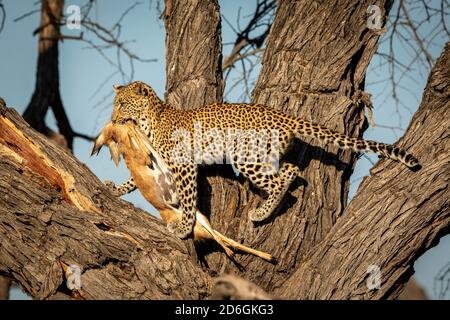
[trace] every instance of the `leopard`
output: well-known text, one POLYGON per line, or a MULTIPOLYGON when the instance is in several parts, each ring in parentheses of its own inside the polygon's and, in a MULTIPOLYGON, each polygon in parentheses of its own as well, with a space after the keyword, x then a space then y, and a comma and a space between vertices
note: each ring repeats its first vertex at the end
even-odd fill
MULTIPOLYGON (((161 100, 152 87, 141 81, 135 81, 125 85, 113 85, 115 93, 111 123, 123 124, 130 121, 144 132, 154 149, 166 163, 173 175, 182 213, 181 218, 168 225, 168 229, 182 239, 188 238, 191 234, 194 226, 198 192, 197 179, 199 167, 216 163, 230 164, 237 173, 242 175, 265 194, 266 198, 260 206, 248 213, 250 220, 256 223, 266 221, 279 205, 295 178, 300 176, 300 169, 295 164, 285 161, 285 154, 292 149, 294 140, 309 137, 342 149, 349 149, 355 152, 369 152, 377 154, 381 157, 398 161, 413 170, 419 170, 421 166, 418 159, 411 154, 394 145, 352 137, 329 129, 321 125, 265 105, 249 103, 214 103, 187 110, 180 110, 161 100)), ((119 197, 136 189, 133 178, 119 186, 108 181, 108 185, 119 197)))

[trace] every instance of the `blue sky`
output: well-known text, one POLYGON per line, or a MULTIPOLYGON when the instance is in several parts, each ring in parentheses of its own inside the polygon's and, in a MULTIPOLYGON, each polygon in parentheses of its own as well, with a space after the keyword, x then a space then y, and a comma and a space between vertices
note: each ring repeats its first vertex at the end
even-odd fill
MULTIPOLYGON (((86 45, 77 41, 67 40, 60 44, 60 75, 62 99, 72 125, 77 131, 95 136, 110 117, 112 97, 111 85, 124 82, 119 75, 111 77, 98 93, 97 88, 114 72, 113 68, 92 49, 86 49, 86 45)), ((37 56, 37 38, 32 36, 32 32, 39 24, 39 13, 17 22, 12 20, 34 8, 38 8, 35 0, 4 0, 7 17, 5 28, 0 35, 1 54, 0 63, 0 95, 11 106, 22 112, 26 108, 34 88, 37 56)), ((134 80, 141 80, 152 85, 160 97, 164 97, 165 75, 165 31, 156 8, 156 1, 144 1, 124 19, 122 33, 124 39, 135 39, 127 47, 144 58, 156 58, 158 62, 146 63, 136 62, 134 80)), ((405 130, 420 101, 422 92, 426 83, 427 73, 422 70, 412 70, 412 79, 405 79, 403 83, 416 95, 402 91, 399 98, 409 109, 401 107, 397 109, 393 99, 386 98, 386 91, 389 87, 384 80, 387 70, 383 69, 374 70, 377 63, 376 57, 368 70, 367 91, 373 94, 375 123, 389 126, 399 126, 405 130), (381 84, 369 84, 381 81, 381 84)), ((442 239, 440 245, 428 251, 415 265, 417 279, 426 289, 430 297, 435 297, 434 278, 439 271, 450 262, 450 236, 442 239)), ((128 172, 123 165, 116 169, 107 151, 103 150, 98 157, 88 157, 93 144, 77 138, 74 144, 75 155, 103 180, 108 179, 118 183, 128 179, 128 172)), ((94 12, 98 20, 107 26, 111 26, 132 3, 131 1, 109 0, 99 0, 94 12)), ((242 13, 251 13, 255 1, 220 0, 222 14, 232 21, 236 21, 238 9, 242 5, 242 13)), ((402 131, 377 127, 368 129, 364 136, 371 139, 386 142, 394 142, 402 135, 402 131)), ((350 195, 354 194, 362 177, 368 174, 371 164, 367 159, 363 158, 358 162, 352 181, 350 195)), ((135 192, 123 198, 154 214, 158 213, 140 196, 139 192, 135 192)), ((234 35, 230 27, 223 23, 223 43, 234 41, 234 35)), ((441 41, 442 45, 433 48, 432 53, 435 57, 439 55, 445 41, 441 41)), ((52 113, 48 117, 48 126, 56 128, 52 113)), ((66 0, 66 7, 72 4, 82 4, 86 1, 66 0)), ((23 298, 22 294, 16 289, 13 294, 13 298, 23 298)), ((64 34, 78 34, 78 31, 63 30, 64 34)), ((238 97, 240 92, 232 92, 229 99, 238 97)), ((224 47, 226 56, 231 47, 224 47)), ((376 162, 376 156, 368 157, 376 162)), ((400 54, 408 54, 399 50, 400 54)))

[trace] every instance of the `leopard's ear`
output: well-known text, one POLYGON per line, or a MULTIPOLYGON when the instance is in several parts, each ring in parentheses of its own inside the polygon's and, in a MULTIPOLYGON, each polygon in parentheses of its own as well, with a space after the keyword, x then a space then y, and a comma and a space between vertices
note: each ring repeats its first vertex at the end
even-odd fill
POLYGON ((118 84, 114 85, 113 86, 113 90, 117 93, 122 89, 125 87, 121 85, 116 85, 118 84))
POLYGON ((141 95, 145 96, 147 95, 146 92, 145 84, 140 81, 135 81, 133 84, 133 90, 136 95, 141 96, 141 95))

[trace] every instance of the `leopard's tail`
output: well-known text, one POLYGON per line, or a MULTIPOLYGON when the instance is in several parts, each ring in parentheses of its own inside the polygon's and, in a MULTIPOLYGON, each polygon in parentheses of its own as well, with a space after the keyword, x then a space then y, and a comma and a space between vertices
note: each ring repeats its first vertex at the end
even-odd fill
POLYGON ((296 119, 295 137, 300 138, 303 136, 313 137, 328 144, 333 144, 343 149, 351 149, 358 152, 360 151, 376 153, 382 157, 386 157, 400 162, 412 169, 417 170, 421 168, 419 161, 414 156, 395 146, 378 142, 349 137, 349 136, 336 132, 312 122, 301 119, 296 119))

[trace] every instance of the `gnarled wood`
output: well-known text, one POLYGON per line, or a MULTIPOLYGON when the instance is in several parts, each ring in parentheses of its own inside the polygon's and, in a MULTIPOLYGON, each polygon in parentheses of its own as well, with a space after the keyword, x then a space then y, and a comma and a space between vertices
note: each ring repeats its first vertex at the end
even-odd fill
POLYGON ((13 278, 34 298, 45 299, 58 294, 70 293, 73 297, 81 299, 198 299, 207 295, 210 289, 210 279, 187 253, 185 244, 170 234, 160 220, 124 201, 114 198, 97 178, 86 167, 67 152, 30 128, 14 110, 0 106, 0 273, 13 278), (66 285, 66 271, 71 264, 81 269, 81 289, 70 292, 66 285))

